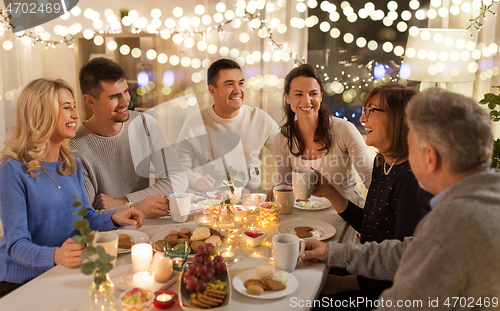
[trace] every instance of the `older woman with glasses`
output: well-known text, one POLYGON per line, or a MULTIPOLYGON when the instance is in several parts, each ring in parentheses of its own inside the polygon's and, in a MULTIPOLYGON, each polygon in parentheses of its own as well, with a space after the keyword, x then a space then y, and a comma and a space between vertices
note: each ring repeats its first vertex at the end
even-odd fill
MULTIPOLYGON (((406 237, 412 235, 418 223, 430 210, 429 201, 432 195, 421 189, 411 170, 408 160, 408 148, 407 137, 408 129, 404 116, 404 110, 408 102, 418 91, 413 88, 396 85, 385 85, 374 89, 369 93, 364 102, 363 113, 360 119, 367 131, 366 144, 379 150, 373 167, 372 178, 365 203, 364 210, 347 199, 331 184, 317 172, 321 180, 312 194, 327 197, 340 216, 354 228, 360 235, 360 242, 380 242, 387 239, 397 239, 402 240, 406 237)), ((332 295, 337 299, 343 299, 354 296, 363 296, 372 299, 376 299, 384 289, 389 288, 392 282, 371 280, 363 277, 353 275, 337 276, 331 275, 328 279, 322 291, 322 295, 332 295)))

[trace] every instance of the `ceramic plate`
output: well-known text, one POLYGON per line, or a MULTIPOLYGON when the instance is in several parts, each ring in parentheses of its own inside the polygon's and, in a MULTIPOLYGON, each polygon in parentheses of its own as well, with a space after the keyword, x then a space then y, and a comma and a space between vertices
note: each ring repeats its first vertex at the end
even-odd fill
MULTIPOLYGON (((221 310, 225 309, 229 306, 231 298, 231 280, 227 271, 219 273, 215 276, 215 279, 219 279, 223 282, 227 282, 228 284, 225 289, 226 296, 223 301, 221 305, 207 309, 210 310, 221 310)), ((188 311, 196 311, 201 309, 195 308, 188 307, 183 304, 190 299, 190 294, 185 290, 185 285, 182 281, 182 276, 179 284, 179 288, 178 292, 179 294, 180 304, 183 310, 188 311)), ((186 271, 187 269, 193 263, 187 263, 183 271, 186 271)), ((214 280, 213 278, 212 284, 214 280)))
POLYGON ((296 208, 304 210, 314 210, 314 211, 326 209, 330 207, 331 205, 329 201, 326 198, 313 196, 308 200, 311 202, 315 204, 315 205, 319 205, 319 207, 315 207, 311 208, 298 206, 296 201, 294 207, 296 208))
POLYGON ((234 277, 232 283, 235 289, 242 294, 249 297, 260 299, 272 299, 284 297, 288 295, 293 293, 298 287, 298 280, 291 274, 285 271, 277 270, 275 274, 279 274, 284 273, 288 275, 289 279, 285 284, 286 288, 282 290, 278 291, 266 291, 261 295, 252 295, 247 293, 244 284, 244 282, 250 279, 257 279, 255 273, 255 269, 250 269, 240 273, 234 277))
MULTIPOLYGON (((189 228, 192 232, 198 227, 194 224, 184 223, 183 224, 179 224, 169 225, 165 226, 165 230, 160 232, 152 237, 150 241, 153 247, 154 251, 163 253, 163 251, 160 251, 156 249, 155 245, 156 241, 161 240, 162 240, 168 235, 169 231, 173 230, 180 231, 181 228, 189 228)), ((215 229, 220 232, 221 232, 223 236, 227 239, 227 235, 219 230, 215 229)), ((188 257, 193 257, 196 255, 194 254, 189 254, 188 257)))
POLYGON ((319 240, 323 240, 328 239, 335 235, 336 231, 335 227, 328 223, 322 221, 310 219, 294 219, 283 222, 278 228, 278 232, 281 233, 296 234, 294 228, 299 227, 309 227, 313 228, 313 236, 309 238, 304 239, 309 239, 314 238, 319 240))
MULTIPOLYGON (((135 238, 144 238, 149 241, 149 237, 146 233, 134 230, 125 230, 120 229, 113 231, 113 232, 119 235, 120 234, 126 234, 130 236, 132 241, 135 238)), ((118 248, 117 254, 118 253, 119 254, 123 253, 127 253, 131 251, 131 249, 122 248, 118 248)))
MULTIPOLYGON (((123 291, 127 291, 135 288, 133 281, 133 277, 134 273, 131 265, 127 265, 126 269, 128 269, 116 277, 112 279, 113 282, 116 288, 123 291)), ((155 280, 154 285, 146 289, 150 290, 154 293, 161 288, 166 286, 167 288, 179 280, 180 272, 173 270, 171 279, 165 283, 160 283, 155 280)))

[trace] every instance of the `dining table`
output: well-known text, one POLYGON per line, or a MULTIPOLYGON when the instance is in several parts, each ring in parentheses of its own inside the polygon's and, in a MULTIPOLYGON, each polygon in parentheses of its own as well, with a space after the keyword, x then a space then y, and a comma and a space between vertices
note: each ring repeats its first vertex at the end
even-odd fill
MULTIPOLYGON (((89 288, 92 282, 92 276, 82 274, 79 267, 71 268, 62 265, 58 265, 0 299, 0 310, 33 311, 86 311, 90 309, 89 288)), ((290 215, 280 215, 278 223, 259 228, 267 232, 267 237, 262 245, 254 249, 240 241, 236 247, 236 259, 229 263, 227 268, 230 279, 247 270, 255 268, 260 265, 273 264, 272 251, 272 237, 279 233, 278 228, 289 221, 300 219, 306 221, 326 222, 332 225, 336 230, 335 234, 323 242, 345 243, 352 241, 352 235, 349 230, 350 226, 340 217, 332 206, 319 210, 306 210, 295 207, 290 215)), ((242 294, 232 287, 232 295, 227 310, 247 311, 258 309, 267 310, 309 310, 309 303, 317 298, 328 273, 329 269, 324 262, 311 263, 308 267, 300 259, 291 274, 298 280, 298 288, 287 296, 275 299, 261 299, 257 296, 251 297, 242 294)), ((144 233, 151 238, 163 232, 168 232, 170 227, 179 227, 179 225, 194 226, 194 215, 190 215, 185 223, 174 223, 170 216, 145 220, 144 225, 137 230, 144 233)), ((131 269, 131 252, 118 254, 116 266, 109 272, 110 278, 114 279, 131 269)), ((117 311, 121 310, 119 296, 124 292, 115 288, 115 298, 117 311)), ((179 293, 179 280, 172 284, 168 289, 179 293)), ((178 301, 168 310, 183 310, 178 301)), ((119 229, 136 230, 131 226, 124 226, 119 229)), ((152 310, 162 310, 153 306, 152 310)))

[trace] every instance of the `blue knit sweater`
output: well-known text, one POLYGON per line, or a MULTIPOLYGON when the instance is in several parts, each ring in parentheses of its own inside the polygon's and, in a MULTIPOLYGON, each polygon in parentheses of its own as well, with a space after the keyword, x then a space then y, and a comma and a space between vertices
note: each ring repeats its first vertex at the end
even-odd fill
MULTIPOLYGON (((54 266, 54 251, 64 243, 66 239, 78 233, 73 227, 73 223, 80 217, 72 214, 79 210, 73 206, 75 196, 87 207, 88 213, 85 218, 90 222, 91 229, 104 231, 116 229, 108 213, 98 214, 90 206, 83 183, 82 172, 80 162, 75 174, 70 176, 61 176, 59 190, 56 185, 45 173, 41 172, 36 179, 27 174, 26 164, 16 160, 6 160, 0 166, 0 213, 4 229, 4 235, 0 243, 0 281, 6 281, 16 283, 23 283, 36 277, 54 266)), ((49 170, 56 171, 59 162, 43 162, 49 170)))

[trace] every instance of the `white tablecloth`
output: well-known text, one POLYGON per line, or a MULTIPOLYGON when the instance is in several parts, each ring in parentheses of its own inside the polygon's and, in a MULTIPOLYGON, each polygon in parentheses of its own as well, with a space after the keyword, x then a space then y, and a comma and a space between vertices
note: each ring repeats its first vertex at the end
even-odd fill
MULTIPOLYGON (((40 311, 79 310, 84 311, 89 310, 89 287, 92 282, 92 276, 83 275, 79 268, 68 268, 64 266, 57 266, 50 270, 11 293, 0 300, 0 310, 30 311, 35 310, 40 311)), ((228 310, 255 310, 261 307, 265 310, 288 310, 297 302, 315 299, 326 277, 328 269, 324 263, 316 263, 306 267, 300 260, 292 274, 299 280, 299 287, 293 294, 279 299, 269 300, 263 300, 247 297, 232 289, 232 298, 228 310)), ((281 221, 298 218, 321 220, 330 223, 337 229, 337 234, 327 241, 341 242, 348 227, 338 214, 331 207, 325 210, 313 211, 305 211, 297 209, 290 215, 284 215, 280 216, 281 221)), ((170 217, 154 219, 147 219, 144 225, 139 231, 145 232, 151 237, 160 232, 168 230, 169 225, 174 224, 170 217)), ((246 257, 233 264, 228 269, 231 278, 243 271, 265 263, 267 259, 246 257)), ((131 265, 131 258, 130 253, 118 254, 117 267, 110 272, 111 279, 123 272, 125 265, 131 265)), ((271 241, 272 236, 278 233, 276 226, 270 230, 266 241, 271 241)), ((122 291, 115 290, 117 310, 121 310, 118 298, 122 291)), ((168 288, 177 292, 179 284, 177 283, 168 288)), ((170 310, 182 310, 177 302, 170 310)), ((187 224, 193 224, 193 216, 189 216, 187 224)), ((306 306, 292 309, 296 310, 308 310, 306 306)), ((129 226, 122 229, 134 229, 129 226)))

